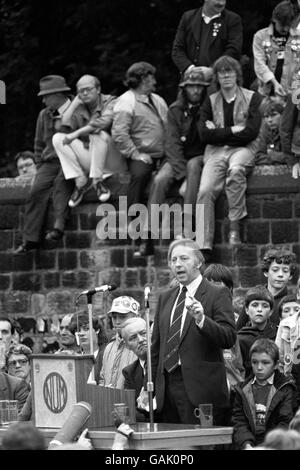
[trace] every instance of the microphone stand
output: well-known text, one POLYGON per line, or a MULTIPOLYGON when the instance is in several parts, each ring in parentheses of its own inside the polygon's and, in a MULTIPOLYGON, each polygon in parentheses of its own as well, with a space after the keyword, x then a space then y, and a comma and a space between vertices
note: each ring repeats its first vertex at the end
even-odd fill
POLYGON ((147 343, 147 376, 148 380, 147 384, 147 388, 149 404, 149 411, 150 425, 154 425, 153 408, 153 397, 154 385, 152 379, 151 353, 151 345, 150 322, 150 311, 148 295, 145 298, 145 313, 146 321, 147 343))
MULTIPOLYGON (((89 323, 89 328, 90 348, 90 353, 94 360, 93 340, 93 313, 92 298, 95 292, 93 293, 89 292, 86 294, 87 298, 88 315, 89 323)), ((91 372, 91 380, 95 382, 95 372, 94 367, 93 365, 91 372)), ((78 297, 77 300, 78 302, 78 297)))

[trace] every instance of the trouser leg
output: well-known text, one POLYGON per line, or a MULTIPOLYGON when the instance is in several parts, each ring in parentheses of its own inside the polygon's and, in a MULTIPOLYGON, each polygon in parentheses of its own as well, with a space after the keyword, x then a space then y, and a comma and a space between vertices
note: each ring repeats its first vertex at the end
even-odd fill
POLYGON ((52 195, 53 202, 54 220, 54 228, 64 231, 65 224, 66 220, 69 215, 70 209, 68 205, 68 202, 71 196, 72 192, 74 188, 74 184, 73 180, 66 180, 63 173, 61 168, 54 181, 52 195))

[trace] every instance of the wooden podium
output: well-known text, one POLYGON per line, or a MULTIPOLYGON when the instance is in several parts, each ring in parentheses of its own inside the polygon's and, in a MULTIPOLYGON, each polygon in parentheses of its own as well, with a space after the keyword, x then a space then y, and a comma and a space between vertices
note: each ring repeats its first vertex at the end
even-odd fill
POLYGON ((94 363, 93 355, 71 355, 49 354, 32 354, 31 359, 31 377, 34 420, 36 426, 40 428, 59 428, 63 425, 70 414, 74 404, 80 401, 87 401, 92 407, 92 413, 86 425, 89 429, 98 429, 113 425, 112 411, 114 403, 125 403, 129 408, 129 422, 133 424, 136 420, 135 395, 135 390, 126 390, 87 384, 90 373, 94 363))

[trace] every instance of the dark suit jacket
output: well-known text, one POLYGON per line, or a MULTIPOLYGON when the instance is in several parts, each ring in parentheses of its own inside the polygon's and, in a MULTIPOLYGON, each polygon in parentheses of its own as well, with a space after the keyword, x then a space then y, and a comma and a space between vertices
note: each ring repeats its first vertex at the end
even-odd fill
MULTIPOLYGON (((140 394, 143 384, 146 390, 144 379, 144 375, 142 367, 140 363, 139 359, 138 359, 132 363, 124 368, 123 368, 122 372, 125 379, 124 385, 124 389, 130 389, 135 390, 135 398, 137 399, 140 394)), ((136 421, 141 422, 149 421, 149 414, 145 411, 146 412, 139 411, 141 410, 136 410, 136 421)))
MULTIPOLYGON (((179 24, 173 44, 172 53, 172 58, 179 71, 183 72, 192 64, 200 66, 199 59, 202 17, 202 8, 188 11, 184 13, 179 24)), ((210 39, 203 47, 208 48, 209 56, 211 60, 211 66, 221 55, 228 55, 238 60, 240 59, 242 47, 243 37, 242 23, 239 15, 224 8, 220 17, 214 21, 222 24, 216 36, 211 35, 210 39)))
MULTIPOLYGON (((228 403, 228 393, 222 349, 232 348, 236 340, 235 324, 230 293, 226 287, 215 285, 203 278, 194 297, 203 304, 205 318, 202 330, 195 324, 195 320, 187 313, 180 341, 179 350, 183 380, 190 401, 195 407, 202 403, 211 403, 219 407, 226 407, 228 403)), ((163 406, 165 390, 164 363, 165 351, 172 309, 179 291, 179 287, 175 287, 160 295, 153 327, 151 354, 152 358, 153 378, 155 382, 155 391, 157 403, 157 412, 161 411, 163 406)))
POLYGON ((10 375, 3 372, 4 373, 0 373, 0 400, 18 400, 18 408, 19 412, 20 412, 25 402, 30 390, 30 386, 23 380, 19 378, 10 375))

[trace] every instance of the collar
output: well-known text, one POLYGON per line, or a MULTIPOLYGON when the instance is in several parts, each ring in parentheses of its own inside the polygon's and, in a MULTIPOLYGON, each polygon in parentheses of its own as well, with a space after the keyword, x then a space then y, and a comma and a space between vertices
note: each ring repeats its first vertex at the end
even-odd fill
POLYGON ((233 97, 231 99, 227 100, 224 96, 223 94, 223 99, 229 104, 236 100, 237 94, 235 93, 233 97))
POLYGON ((215 15, 211 17, 210 17, 206 15, 202 12, 202 17, 205 23, 208 24, 214 19, 220 17, 221 15, 221 13, 215 15))
POLYGON ((145 370, 145 362, 147 361, 143 360, 142 361, 139 357, 139 362, 143 370, 145 370))
POLYGON ((61 105, 57 110, 60 115, 62 115, 64 113, 71 103, 71 100, 69 99, 67 99, 66 102, 61 105))
MULTIPOLYGON (((186 285, 187 291, 191 296, 194 296, 200 285, 203 279, 201 274, 199 274, 198 277, 193 280, 190 284, 186 285)), ((180 284, 180 293, 184 285, 180 284)))
MULTIPOLYGON (((267 384, 269 385, 273 385, 274 381, 274 374, 275 376, 274 372, 267 380, 267 384)), ((259 382, 258 384, 257 380, 255 376, 254 377, 251 381, 251 385, 255 384, 256 382, 259 386, 259 382)))

